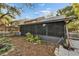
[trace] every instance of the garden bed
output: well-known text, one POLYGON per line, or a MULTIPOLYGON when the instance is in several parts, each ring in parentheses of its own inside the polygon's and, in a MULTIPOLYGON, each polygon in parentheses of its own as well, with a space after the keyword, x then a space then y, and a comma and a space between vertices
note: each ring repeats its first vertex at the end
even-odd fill
POLYGON ((12 40, 10 40, 11 42, 15 47, 15 49, 7 54, 9 56, 54 56, 55 54, 54 55, 55 46, 50 44, 45 43, 39 44, 29 42, 25 40, 24 41, 25 37, 19 36, 21 37, 8 37, 12 40))
POLYGON ((9 38, 1 36, 0 37, 0 55, 1 55, 5 53, 11 49, 12 48, 12 44, 10 43, 9 38))

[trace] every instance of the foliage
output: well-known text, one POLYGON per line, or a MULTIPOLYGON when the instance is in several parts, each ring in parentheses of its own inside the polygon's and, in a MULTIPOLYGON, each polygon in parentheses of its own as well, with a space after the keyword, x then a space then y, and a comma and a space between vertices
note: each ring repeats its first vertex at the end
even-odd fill
MULTIPOLYGON (((75 8, 74 10, 73 5, 69 6, 67 6, 62 9, 61 9, 57 11, 57 15, 65 15, 67 17, 71 16, 75 16, 78 17, 76 13, 75 12, 75 8)), ((67 26, 69 30, 69 31, 76 30, 76 31, 79 30, 79 22, 78 18, 76 19, 74 20, 76 21, 73 21, 68 24, 67 25, 67 26)), ((78 8, 78 10, 79 10, 79 9, 78 8)), ((76 12, 77 12, 77 11, 76 10, 76 12)), ((72 20, 73 20, 73 19, 72 18, 72 20)))
POLYGON ((72 4, 74 12, 78 18, 79 20, 79 3, 74 3, 72 4))
MULTIPOLYGON (((34 5, 31 3, 21 3, 19 4, 23 6, 16 7, 18 6, 16 5, 11 5, 7 3, 0 3, 0 23, 4 24, 4 25, 9 24, 7 25, 11 25, 11 23, 12 19, 16 17, 16 16, 20 16, 21 13, 24 6, 31 7, 34 5)), ((0 25, 1 25, 2 24, 0 24, 0 25)))
MULTIPOLYGON (((7 15, 14 17, 18 15, 20 16, 21 13, 24 6, 32 7, 32 3, 21 3, 19 4, 23 6, 19 7, 21 6, 17 7, 16 5, 13 6, 9 4, 5 3, 0 3, 0 13, 4 13, 4 16, 7 15), (4 11, 5 9, 5 13, 4 11)), ((0 19, 2 18, 4 17, 0 17, 0 19)))
POLYGON ((12 46, 9 44, 5 44, 3 48, 0 49, 0 55, 6 52, 11 49, 12 46))
POLYGON ((69 31, 75 31, 79 30, 79 21, 77 20, 68 24, 67 23, 67 27, 69 28, 69 31))
MULTIPOLYGON (((0 26, 1 24, 8 25, 12 22, 12 17, 8 15, 4 16, 0 21, 0 26)), ((3 14, 0 14, 1 17, 3 14)))
POLYGON ((10 40, 6 37, 0 36, 0 55, 6 52, 10 49, 11 49, 12 45, 10 44, 10 40))
POLYGON ((67 6, 62 9, 60 9, 57 11, 57 15, 65 15, 66 17, 75 15, 74 12, 73 7, 71 6, 67 6))
POLYGON ((0 44, 9 43, 11 42, 9 42, 10 40, 6 37, 4 37, 0 36, 0 44))
POLYGON ((39 36, 37 35, 32 35, 32 34, 28 32, 27 34, 26 32, 26 40, 30 42, 39 43, 40 44, 42 42, 39 36))
POLYGON ((13 18, 16 18, 13 16, 20 15, 21 14, 20 9, 17 8, 6 3, 0 3, 0 23, 5 24, 3 25, 10 24, 10 22, 11 22, 13 18), (5 12, 4 13, 4 11, 5 11, 5 12))
MULTIPOLYGON (((67 17, 71 16, 75 16, 79 17, 79 16, 76 16, 79 14, 77 14, 79 10, 77 7, 75 10, 75 6, 71 5, 72 6, 67 6, 62 9, 61 9, 57 11, 57 17, 59 15, 63 15, 67 17)), ((75 31, 79 30, 79 22, 78 17, 76 20, 71 22, 67 24, 67 26, 70 32, 71 31, 75 31)), ((63 44, 63 47, 69 48, 70 46, 70 42, 68 40, 67 41, 65 37, 63 44)), ((72 20, 74 20, 73 18, 72 20)), ((79 6, 79 5, 78 4, 78 6, 79 6)))
POLYGON ((12 16, 19 15, 21 14, 20 9, 19 9, 16 7, 10 5, 6 3, 0 3, 0 8, 2 13, 3 10, 7 10, 4 12, 9 13, 6 15, 10 14, 8 15, 14 15, 12 16))

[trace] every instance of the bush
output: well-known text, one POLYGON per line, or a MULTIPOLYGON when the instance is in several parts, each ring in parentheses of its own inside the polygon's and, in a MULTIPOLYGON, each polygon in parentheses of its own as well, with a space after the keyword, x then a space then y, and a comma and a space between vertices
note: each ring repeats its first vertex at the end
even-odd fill
POLYGON ((42 41, 41 39, 38 35, 34 35, 28 32, 27 34, 26 32, 26 40, 30 42, 39 43, 43 42, 42 41))
POLYGON ((4 44, 3 43, 4 47, 0 48, 0 55, 6 52, 11 49, 12 46, 9 44, 4 44))
POLYGON ((6 37, 0 37, 0 44, 7 43, 9 43, 10 40, 6 37))
POLYGON ((11 46, 10 41, 8 37, 6 37, 0 36, 0 55, 6 52, 10 49, 11 49, 12 45, 11 46))

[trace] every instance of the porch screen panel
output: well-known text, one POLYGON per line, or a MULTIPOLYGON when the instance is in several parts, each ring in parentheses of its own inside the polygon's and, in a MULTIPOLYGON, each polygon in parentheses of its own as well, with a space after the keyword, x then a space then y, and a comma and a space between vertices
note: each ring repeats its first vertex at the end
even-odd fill
POLYGON ((55 23, 50 23, 46 26, 48 26, 48 35, 51 36, 55 36, 60 37, 64 36, 64 22, 55 22, 57 23, 53 22, 55 23))

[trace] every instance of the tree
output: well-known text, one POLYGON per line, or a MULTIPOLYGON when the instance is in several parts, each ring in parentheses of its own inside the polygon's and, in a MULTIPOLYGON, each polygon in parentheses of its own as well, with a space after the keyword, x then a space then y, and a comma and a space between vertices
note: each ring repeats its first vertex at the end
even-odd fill
POLYGON ((74 16, 74 14, 75 16, 74 11, 72 6, 66 6, 65 8, 61 9, 60 8, 57 12, 57 15, 65 15, 66 17, 70 16, 74 16))
MULTIPOLYGON (((22 6, 19 8, 15 6, 11 6, 10 4, 4 3, 0 3, 0 20, 1 20, 5 18, 6 19, 4 20, 9 20, 8 17, 10 17, 10 19, 16 18, 15 17, 16 15, 20 15, 22 11, 23 6, 22 8, 22 6), (6 12, 3 12, 4 11, 6 12), (5 16, 6 16, 7 17, 5 17, 5 16)), ((25 4, 21 3, 20 4, 24 6, 32 7, 32 4, 30 3, 23 3, 25 4)))
MULTIPOLYGON (((0 21, 0 25, 2 25, 2 24, 7 26, 8 24, 9 26, 12 21, 13 17, 8 15, 4 16, 0 21)), ((1 17, 3 14, 0 14, 1 17)))
MULTIPOLYGON (((67 6, 64 8, 57 11, 57 16, 62 15, 67 16, 65 17, 73 16, 77 16, 77 15, 74 10, 73 6, 71 5, 72 6, 67 6)), ((67 25, 68 29, 71 30, 77 30, 79 25, 75 24, 78 22, 77 19, 73 22, 68 22, 67 25)), ((67 49, 71 47, 70 44, 69 40, 66 40, 65 38, 63 46, 64 47, 68 48, 67 49)))
POLYGON ((1 22, 6 25, 6 24, 11 22, 13 18, 16 18, 14 16, 18 15, 22 14, 21 13, 20 9, 17 8, 9 5, 9 4, 4 3, 0 3, 0 22, 1 22), (4 11, 5 11, 5 12, 4 13, 4 11))
MULTIPOLYGON (((66 17, 73 16, 78 17, 76 13, 78 12, 74 10, 75 6, 74 8, 72 4, 71 6, 67 6, 64 8, 57 11, 57 15, 65 15, 66 17)), ((69 31, 73 31, 73 30, 77 31, 79 28, 79 24, 75 22, 79 22, 78 19, 78 18, 73 22, 71 22, 67 24, 67 26, 69 30, 69 31)))
POLYGON ((0 10, 2 13, 5 9, 6 11, 1 17, 0 15, 0 19, 7 15, 8 15, 11 16, 9 15, 13 16, 20 15, 22 13, 20 12, 21 10, 15 7, 11 6, 8 4, 4 3, 0 3, 0 10))
POLYGON ((79 20, 79 3, 73 3, 72 5, 74 12, 78 18, 79 20))
MULTIPOLYGON (((24 5, 18 8, 17 5, 13 6, 9 4, 5 3, 0 3, 0 23, 6 25, 9 25, 7 26, 12 25, 12 19, 16 17, 18 15, 19 17, 22 11, 22 8, 25 6, 31 7, 33 5, 30 3, 23 3, 25 4, 21 3, 20 4, 20 5, 24 5)), ((6 26, 5 27, 5 32, 6 30, 6 26)), ((11 32, 13 31, 9 29, 11 32)))

